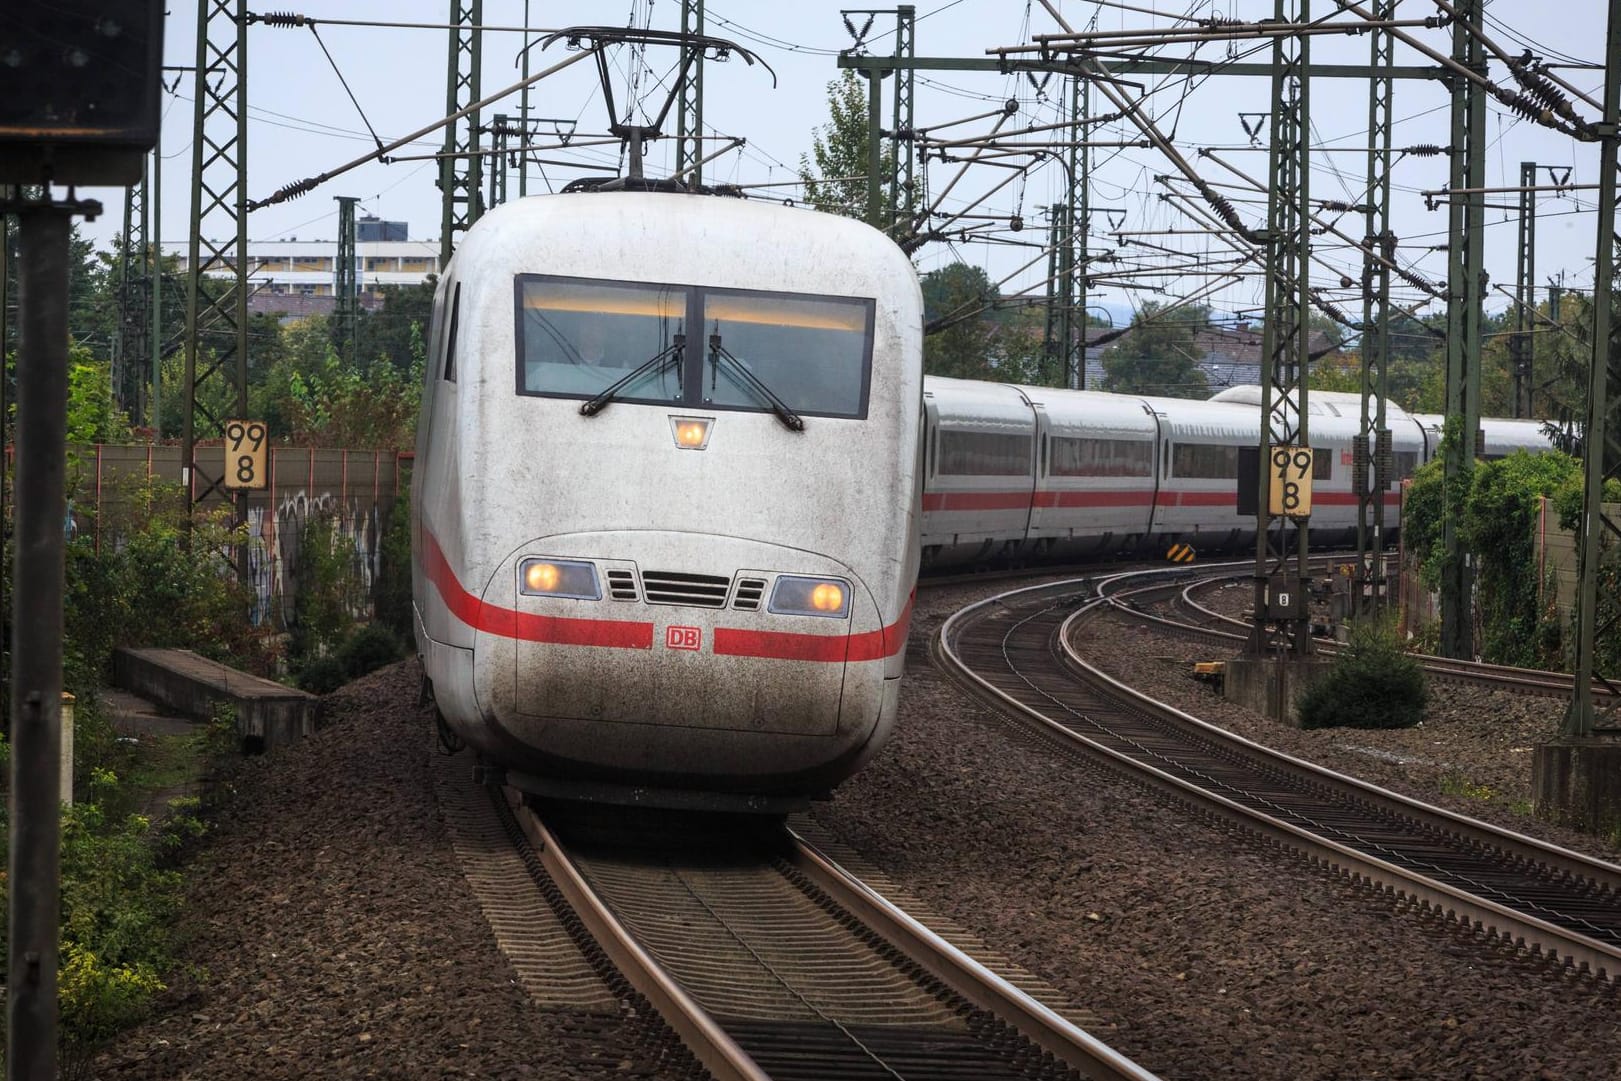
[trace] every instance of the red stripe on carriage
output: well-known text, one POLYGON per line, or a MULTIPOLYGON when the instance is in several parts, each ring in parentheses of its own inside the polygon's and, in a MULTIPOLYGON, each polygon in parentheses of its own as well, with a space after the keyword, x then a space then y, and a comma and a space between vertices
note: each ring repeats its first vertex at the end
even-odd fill
POLYGON ((854 662, 884 659, 901 651, 905 646, 915 598, 915 591, 896 623, 879 630, 839 636, 786 632, 760 631, 718 627, 713 630, 713 652, 718 655, 823 662, 854 662))
POLYGON ((573 618, 537 615, 487 604, 464 589, 443 554, 435 538, 426 530, 422 530, 424 570, 454 617, 477 630, 502 637, 542 643, 636 649, 652 649, 654 625, 650 622, 573 618))
POLYGON ((955 510, 1009 510, 1028 509, 1031 502, 1030 490, 1018 491, 977 491, 929 493, 923 497, 923 510, 928 511, 955 510))
MULTIPOLYGON (((503 637, 543 643, 651 650, 655 625, 650 622, 553 617, 520 612, 488 604, 463 589, 432 534, 422 529, 424 570, 453 616, 474 629, 503 637)), ((713 628, 713 652, 718 655, 825 662, 850 662, 883 659, 898 653, 905 646, 915 595, 915 591, 896 623, 876 631, 857 634, 826 635, 713 628)))

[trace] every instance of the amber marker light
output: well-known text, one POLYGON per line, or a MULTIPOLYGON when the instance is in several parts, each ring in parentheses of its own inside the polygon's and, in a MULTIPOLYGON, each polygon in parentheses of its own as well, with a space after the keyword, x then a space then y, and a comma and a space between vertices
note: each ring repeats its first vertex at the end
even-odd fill
POLYGON ((791 575, 778 575, 767 608, 772 614, 811 616, 835 618, 849 618, 850 587, 848 582, 837 579, 791 575))
POLYGON ((601 592, 594 564, 582 561, 533 558, 521 561, 519 568, 519 591, 525 595, 587 600, 601 600, 601 592))
POLYGON ((525 579, 528 589, 535 592, 551 592, 556 589, 560 579, 560 572, 555 565, 548 563, 532 563, 526 568, 525 579))
POLYGON ((837 584, 824 582, 815 586, 811 594, 811 606, 817 610, 824 612, 838 612, 842 610, 844 603, 844 596, 843 589, 837 584))
POLYGON ((679 417, 670 417, 672 431, 676 445, 681 449, 701 450, 706 449, 711 429, 712 421, 707 418, 679 417))

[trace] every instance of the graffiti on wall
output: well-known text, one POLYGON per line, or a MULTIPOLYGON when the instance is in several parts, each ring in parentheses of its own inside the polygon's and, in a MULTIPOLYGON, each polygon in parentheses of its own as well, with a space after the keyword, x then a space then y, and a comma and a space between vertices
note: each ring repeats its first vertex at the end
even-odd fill
POLYGON ((344 499, 331 492, 310 493, 302 490, 281 496, 273 507, 255 507, 248 510, 249 570, 255 598, 254 623, 286 628, 298 622, 297 599, 309 562, 301 548, 309 536, 309 524, 323 521, 331 526, 330 540, 336 551, 345 552, 349 561, 349 606, 354 617, 361 620, 369 615, 373 587, 379 575, 386 508, 375 499, 351 495, 344 499))

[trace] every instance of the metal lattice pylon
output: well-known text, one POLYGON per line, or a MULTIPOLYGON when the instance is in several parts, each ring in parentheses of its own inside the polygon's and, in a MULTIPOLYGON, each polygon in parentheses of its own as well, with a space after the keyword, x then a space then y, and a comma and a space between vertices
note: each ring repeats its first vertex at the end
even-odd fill
MULTIPOLYGON (((246 0, 199 0, 194 103, 193 159, 185 365, 186 403, 183 418, 183 476, 190 506, 225 494, 221 470, 197 461, 197 443, 222 436, 225 413, 246 414, 248 352, 246 192, 246 0), (232 272, 230 277, 204 275, 208 270, 232 272)), ((246 521, 246 493, 235 497, 237 524, 246 521)))
MULTIPOLYGON (((482 162, 479 153, 479 110, 475 110, 446 127, 438 185, 442 194, 442 215, 440 259, 441 268, 449 262, 458 235, 477 221, 483 211, 482 162)), ((446 116, 453 115, 481 100, 481 46, 482 0, 451 0, 449 18, 446 116)))
MULTIPOLYGON (((1274 39, 1273 58, 1271 175, 1273 182, 1268 201, 1265 322, 1262 349, 1262 418, 1259 466, 1255 608, 1250 650, 1262 654, 1281 648, 1297 654, 1311 653, 1312 645, 1304 604, 1297 604, 1296 615, 1274 621, 1268 620, 1273 579, 1298 601, 1305 584, 1307 529, 1304 519, 1297 520, 1292 561, 1286 536, 1274 554, 1268 500, 1273 448, 1308 446, 1307 406, 1310 217, 1309 194, 1309 37, 1283 34, 1274 39)), ((1309 22, 1309 0, 1276 0, 1276 21, 1298 25, 1309 22)))
MULTIPOLYGON (((688 40, 681 45, 684 52, 683 77, 679 88, 676 177, 694 186, 702 184, 703 134, 703 67, 705 47, 688 40)), ((681 30, 684 39, 702 38, 704 31, 704 0, 683 0, 681 30)))
MULTIPOLYGON (((1388 29, 1377 27, 1371 31, 1371 65, 1377 74, 1370 82, 1368 182, 1366 197, 1362 327, 1361 331, 1360 430, 1353 447, 1353 489, 1358 498, 1357 561, 1354 582, 1357 614, 1369 614, 1380 609, 1386 601, 1385 532, 1385 499, 1394 477, 1393 446, 1387 419, 1391 269, 1395 255, 1395 238, 1390 227, 1392 113, 1394 80, 1390 76, 1394 52, 1394 37, 1388 29)), ((1374 11, 1376 20, 1393 19, 1397 0, 1380 0, 1374 11)))
MULTIPOLYGON (((1484 180, 1485 132, 1485 93, 1473 80, 1452 76, 1452 149, 1449 188, 1456 193, 1449 202, 1446 434, 1442 444, 1448 490, 1463 484, 1475 461, 1480 423, 1480 356, 1483 285, 1484 197, 1479 191, 1484 180)), ((1456 514, 1444 515, 1441 581, 1441 653, 1452 658, 1469 658, 1474 656, 1474 624, 1473 567, 1456 514)), ((1461 0, 1454 26, 1454 61, 1484 76, 1486 63, 1480 39, 1481 0, 1461 0)))
POLYGON ((113 342, 112 359, 112 388, 116 402, 130 417, 138 419, 142 414, 146 396, 144 391, 149 365, 149 293, 150 275, 158 271, 152 264, 148 243, 149 232, 147 159, 143 158, 141 181, 126 188, 120 258, 118 302, 118 332, 113 342))

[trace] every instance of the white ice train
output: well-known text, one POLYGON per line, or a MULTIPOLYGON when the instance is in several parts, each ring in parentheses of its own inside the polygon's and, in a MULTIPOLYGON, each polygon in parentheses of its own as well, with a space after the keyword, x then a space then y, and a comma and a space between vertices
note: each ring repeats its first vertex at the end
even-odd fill
POLYGON ((860 767, 892 730, 919 558, 922 304, 916 275, 904 253, 879 233, 851 219, 730 198, 661 191, 600 191, 522 199, 489 212, 467 233, 438 286, 412 487, 416 641, 443 725, 524 789, 565 797, 772 810, 825 791, 860 767))
MULTIPOLYGON (((1254 544, 1254 518, 1237 513, 1238 451, 1259 443, 1259 387, 1235 387, 1208 400, 1165 399, 928 377, 925 381, 924 505, 922 547, 924 567, 1048 560, 1150 552, 1183 542, 1201 551, 1237 551, 1254 544)), ((1308 396, 1308 434, 1315 451, 1312 536, 1322 546, 1354 540, 1358 503, 1351 486, 1352 445, 1361 427, 1358 395, 1320 392, 1308 396)), ((1387 414, 1397 477, 1405 477, 1438 452, 1442 416, 1405 413, 1392 405, 1387 414)), ((1550 444, 1538 421, 1482 420, 1485 458, 1495 458, 1519 449, 1546 450, 1550 444)), ((1398 526, 1399 494, 1387 491, 1387 529, 1398 526)))
MULTIPOLYGON (((443 725, 524 789, 570 797, 778 811, 826 791, 862 766, 892 731, 917 569, 1164 551, 1174 541, 1229 552, 1253 544, 1254 521, 1236 513, 1238 451, 1259 443, 1258 389, 1238 388, 1201 402, 921 377, 921 301, 915 271, 897 247, 864 224, 803 210, 679 192, 615 191, 544 196, 503 205, 470 229, 438 285, 413 484, 416 641, 443 725)), ((1359 405, 1354 395, 1312 395, 1309 440, 1317 451, 1312 533, 1323 544, 1351 539, 1357 518, 1349 471, 1359 405)), ((1396 471, 1405 476, 1436 452, 1441 418, 1390 411, 1396 471)), ((1535 422, 1485 421, 1486 456, 1548 445, 1535 422)))

